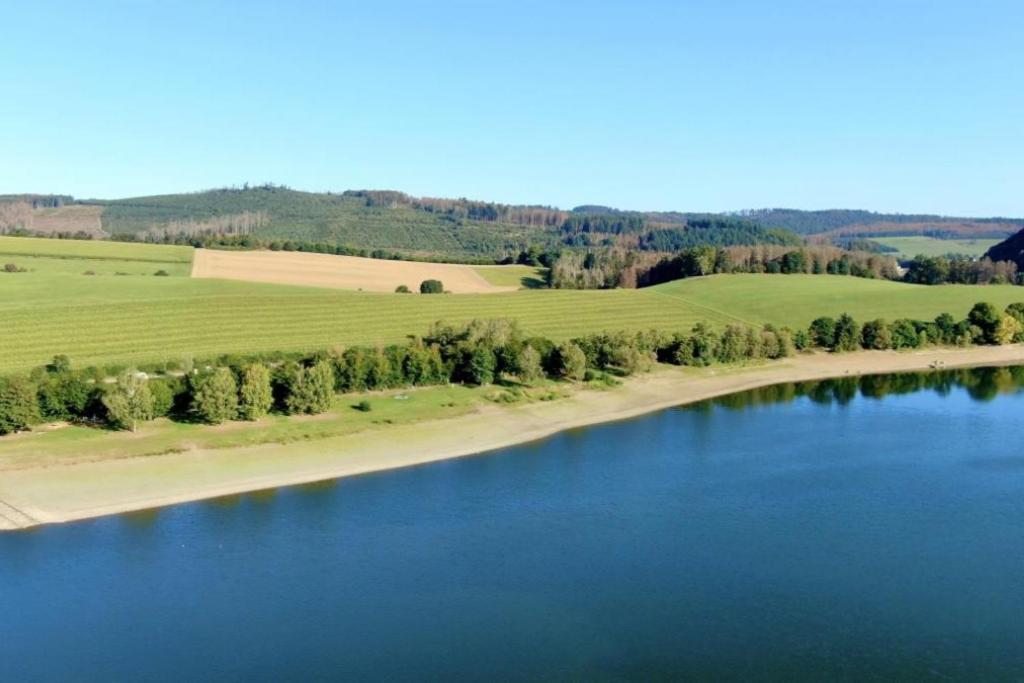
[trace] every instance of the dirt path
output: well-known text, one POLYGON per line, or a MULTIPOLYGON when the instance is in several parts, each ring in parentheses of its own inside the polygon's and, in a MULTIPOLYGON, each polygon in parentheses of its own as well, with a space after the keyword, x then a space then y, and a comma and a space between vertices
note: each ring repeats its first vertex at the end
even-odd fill
POLYGON ((300 252, 248 251, 229 251, 197 248, 193 261, 192 278, 213 278, 379 292, 394 292, 398 286, 404 285, 414 292, 418 292, 421 281, 435 279, 442 281, 446 291, 454 293, 490 293, 515 290, 516 288, 491 285, 471 266, 456 264, 441 264, 375 259, 300 252))

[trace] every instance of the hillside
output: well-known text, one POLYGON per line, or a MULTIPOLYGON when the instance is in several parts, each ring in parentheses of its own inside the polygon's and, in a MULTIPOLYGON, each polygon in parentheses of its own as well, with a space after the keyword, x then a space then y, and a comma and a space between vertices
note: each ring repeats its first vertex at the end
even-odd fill
POLYGON ((888 214, 859 210, 838 209, 834 210, 806 211, 791 209, 761 209, 738 212, 733 215, 765 227, 786 229, 799 234, 817 236, 823 240, 829 241, 845 237, 869 237, 921 235, 940 239, 971 238, 1003 238, 1024 228, 1024 218, 970 218, 933 215, 888 214))
POLYGON ((994 261, 1001 261, 1006 260, 1015 262, 1019 269, 1024 269, 1024 229, 992 247, 988 251, 986 255, 994 261))
POLYGON ((798 236, 731 217, 614 211, 595 206, 595 211, 566 211, 544 206, 515 206, 461 199, 416 198, 394 191, 348 191, 341 193, 310 193, 272 185, 114 200, 75 200, 68 196, 12 195, 0 197, 0 233, 60 233, 94 237, 131 236, 143 240, 159 240, 169 236, 250 235, 269 240, 327 243, 363 249, 458 258, 498 259, 534 246, 546 249, 623 246, 648 251, 674 251, 699 244, 734 245, 794 245, 802 242, 798 236))
POLYGON ((589 291, 545 290, 442 296, 414 296, 177 277, 86 277, 79 273, 36 271, 0 275, 0 312, 5 324, 0 343, 0 373, 23 370, 45 363, 56 354, 68 354, 77 365, 195 360, 217 354, 312 350, 343 345, 399 342, 442 319, 456 324, 476 318, 509 318, 517 320, 528 334, 544 335, 556 340, 604 330, 646 330, 685 331, 701 320, 719 328, 730 323, 806 326, 814 317, 849 312, 860 320, 903 317, 930 318, 943 311, 962 317, 976 301, 989 301, 1001 307, 1024 299, 1024 289, 1008 286, 919 286, 879 280, 821 275, 727 275, 692 278, 646 289, 589 291))

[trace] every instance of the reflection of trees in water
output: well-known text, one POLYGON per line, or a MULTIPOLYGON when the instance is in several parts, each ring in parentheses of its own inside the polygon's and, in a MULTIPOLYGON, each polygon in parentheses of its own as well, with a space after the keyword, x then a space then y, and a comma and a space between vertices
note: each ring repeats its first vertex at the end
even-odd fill
POLYGON ((930 389, 940 396, 946 396, 955 388, 963 388, 972 399, 979 401, 990 401, 999 395, 1016 393, 1024 389, 1024 366, 1014 366, 928 371, 930 372, 898 373, 835 378, 826 380, 778 384, 729 395, 694 404, 687 409, 706 411, 716 406, 737 410, 764 405, 789 402, 802 397, 823 405, 846 405, 859 394, 865 398, 880 399, 890 395, 902 395, 930 389))

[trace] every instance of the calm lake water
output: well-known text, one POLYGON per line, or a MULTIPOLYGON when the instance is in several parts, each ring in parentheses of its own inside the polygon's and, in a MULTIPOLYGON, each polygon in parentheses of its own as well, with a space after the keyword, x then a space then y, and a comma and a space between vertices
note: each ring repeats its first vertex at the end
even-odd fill
POLYGON ((1024 678, 1024 452, 1021 448, 1024 371, 1001 369, 948 375, 900 376, 782 387, 582 430, 488 455, 338 481, 0 535, 0 680, 105 681, 453 679, 866 679, 1004 680, 1024 678))

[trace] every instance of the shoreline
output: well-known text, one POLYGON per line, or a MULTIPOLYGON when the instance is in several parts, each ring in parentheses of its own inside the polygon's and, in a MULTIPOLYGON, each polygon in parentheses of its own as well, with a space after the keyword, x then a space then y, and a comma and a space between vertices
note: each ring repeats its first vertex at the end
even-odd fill
POLYGON ((564 399, 508 407, 486 406, 470 414, 438 420, 366 430, 351 435, 287 443, 204 450, 18 470, 0 474, 0 531, 73 521, 293 485, 304 484, 470 456, 541 440, 568 430, 636 417, 645 414, 770 385, 851 376, 930 370, 939 361, 942 369, 1024 364, 1024 345, 939 349, 913 352, 862 351, 838 355, 815 353, 743 368, 716 367, 693 371, 671 368, 624 380, 623 385, 605 391, 581 390, 564 399))

